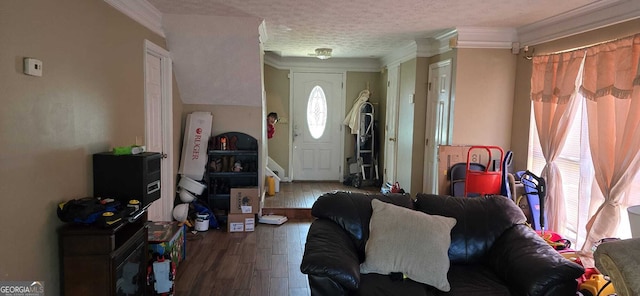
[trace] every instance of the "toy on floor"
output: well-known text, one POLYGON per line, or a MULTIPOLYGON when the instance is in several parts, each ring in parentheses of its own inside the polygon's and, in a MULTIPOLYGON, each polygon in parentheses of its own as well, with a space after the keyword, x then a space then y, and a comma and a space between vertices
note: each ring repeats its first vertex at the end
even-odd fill
POLYGON ((166 296, 173 296, 174 286, 174 281, 176 274, 176 267, 170 258, 170 256, 166 254, 162 255, 155 253, 151 262, 147 268, 147 286, 152 287, 155 295, 166 296))

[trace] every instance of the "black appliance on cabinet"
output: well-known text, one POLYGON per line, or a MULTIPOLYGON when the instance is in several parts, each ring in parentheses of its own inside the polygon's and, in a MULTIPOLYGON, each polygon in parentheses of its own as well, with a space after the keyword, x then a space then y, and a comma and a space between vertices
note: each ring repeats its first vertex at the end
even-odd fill
POLYGON ((161 166, 162 154, 154 152, 144 152, 139 154, 129 155, 116 155, 111 152, 98 153, 93 155, 93 170, 94 196, 98 197, 115 199, 126 205, 130 200, 135 199, 139 201, 141 209, 145 209, 154 201, 160 198, 161 194, 160 188, 161 166))

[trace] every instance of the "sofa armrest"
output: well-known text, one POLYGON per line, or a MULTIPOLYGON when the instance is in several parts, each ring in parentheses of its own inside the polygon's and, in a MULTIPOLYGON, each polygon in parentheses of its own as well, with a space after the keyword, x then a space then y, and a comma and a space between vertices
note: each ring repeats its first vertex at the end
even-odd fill
MULTIPOLYGON (((332 286, 334 290, 341 290, 340 286, 352 290, 357 290, 360 282, 359 258, 354 245, 348 235, 340 226, 329 220, 323 219, 317 219, 311 224, 308 234, 301 266, 300 268, 302 273, 312 276, 316 279, 325 277, 330 281, 321 281, 317 280, 314 282, 334 282, 327 286, 322 288, 323 291, 332 286)), ((344 290, 333 293, 327 291, 327 295, 340 295, 344 294, 344 290)), ((310 288, 314 291, 314 286, 310 288)))
POLYGON ((599 245, 594 253, 595 265, 600 272, 606 275, 610 276, 612 282, 618 295, 622 296, 633 295, 640 295, 640 283, 638 280, 640 277, 640 255, 638 252, 640 249, 640 238, 622 240, 607 242, 599 245))
POLYGON ((532 296, 553 295, 574 295, 577 288, 577 280, 584 272, 583 267, 566 259, 543 240, 535 231, 524 225, 516 225, 503 233, 490 250, 488 256, 488 265, 519 294, 532 296))

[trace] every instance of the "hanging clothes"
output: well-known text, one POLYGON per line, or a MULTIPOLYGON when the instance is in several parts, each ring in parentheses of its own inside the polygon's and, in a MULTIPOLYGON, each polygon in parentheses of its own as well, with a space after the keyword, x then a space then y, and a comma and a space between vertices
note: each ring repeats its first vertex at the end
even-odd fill
POLYGON ((351 130, 351 134, 357 134, 359 129, 360 121, 360 109, 362 104, 368 101, 371 92, 367 89, 360 91, 358 98, 355 101, 350 111, 344 119, 343 124, 349 126, 351 130))

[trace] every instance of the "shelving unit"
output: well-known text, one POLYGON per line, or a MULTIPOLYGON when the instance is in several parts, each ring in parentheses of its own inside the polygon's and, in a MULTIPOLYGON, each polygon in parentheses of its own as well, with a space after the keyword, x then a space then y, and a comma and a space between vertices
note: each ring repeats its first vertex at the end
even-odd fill
POLYGON ((209 146, 211 148, 208 152, 207 178, 208 190, 208 203, 214 209, 223 210, 228 213, 230 206, 230 188, 258 186, 258 170, 259 166, 258 157, 258 145, 256 139, 246 134, 238 132, 228 132, 213 137, 209 146), (224 145, 222 139, 227 139, 224 145))

